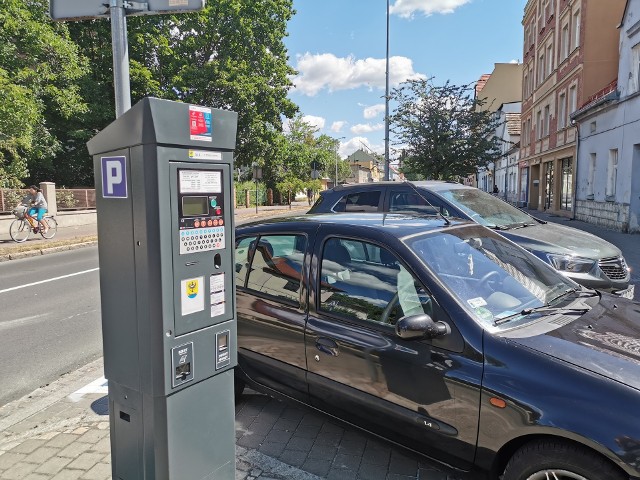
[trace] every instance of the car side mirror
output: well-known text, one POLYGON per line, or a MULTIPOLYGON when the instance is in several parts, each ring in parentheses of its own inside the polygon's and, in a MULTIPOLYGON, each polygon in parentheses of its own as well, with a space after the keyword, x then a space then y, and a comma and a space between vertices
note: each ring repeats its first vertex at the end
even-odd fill
POLYGON ((449 325, 442 321, 435 322, 428 314, 420 314, 401 317, 396 323, 395 327, 396 335, 401 338, 406 340, 422 338, 434 339, 451 333, 451 329, 449 325))

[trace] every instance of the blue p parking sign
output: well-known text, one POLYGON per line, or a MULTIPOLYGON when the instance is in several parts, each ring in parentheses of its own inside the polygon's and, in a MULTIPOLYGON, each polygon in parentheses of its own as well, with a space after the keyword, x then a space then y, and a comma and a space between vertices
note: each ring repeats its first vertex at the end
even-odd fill
POLYGON ((102 196, 105 198, 127 198, 126 158, 123 156, 117 156, 115 157, 102 157, 101 160, 102 184, 102 196))

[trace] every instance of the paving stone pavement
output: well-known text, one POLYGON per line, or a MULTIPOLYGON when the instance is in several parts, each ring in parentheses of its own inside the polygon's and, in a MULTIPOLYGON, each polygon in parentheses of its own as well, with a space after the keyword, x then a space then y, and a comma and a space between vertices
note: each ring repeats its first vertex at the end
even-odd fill
MULTIPOLYGON (((473 480, 475 476, 458 473, 436 465, 423 458, 298 404, 279 401, 249 389, 236 407, 236 480, 282 480, 286 479, 309 480, 473 480)), ((103 364, 101 358, 20 399, 0 407, 0 480, 106 480, 111 478, 108 403, 103 384, 94 382, 102 376, 103 364), (84 388, 89 384, 102 386, 96 389, 84 388)))

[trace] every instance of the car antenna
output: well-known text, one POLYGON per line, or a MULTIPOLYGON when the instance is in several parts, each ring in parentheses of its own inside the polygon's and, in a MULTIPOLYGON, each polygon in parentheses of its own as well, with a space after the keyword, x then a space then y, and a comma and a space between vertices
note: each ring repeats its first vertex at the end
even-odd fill
POLYGON ((422 194, 412 182, 405 179, 404 182, 410 186, 418 196, 424 200, 429 206, 437 211, 439 215, 444 221, 448 227, 451 223, 442 213, 440 209, 431 204, 427 198, 422 194))

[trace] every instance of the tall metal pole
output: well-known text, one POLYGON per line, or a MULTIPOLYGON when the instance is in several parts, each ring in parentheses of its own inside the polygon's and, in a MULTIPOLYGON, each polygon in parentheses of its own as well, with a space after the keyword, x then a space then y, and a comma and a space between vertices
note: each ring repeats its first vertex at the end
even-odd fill
POLYGON ((129 67, 127 32, 125 12, 123 0, 110 0, 111 31, 112 35, 113 63, 114 86, 115 96, 116 118, 120 117, 126 111, 131 108, 130 90, 129 67))
POLYGON ((386 68, 385 83, 386 83, 385 94, 385 158, 384 156, 385 164, 384 180, 390 180, 389 142, 389 69, 389 29, 390 31, 389 16, 390 9, 389 0, 387 0, 386 27, 386 68))

